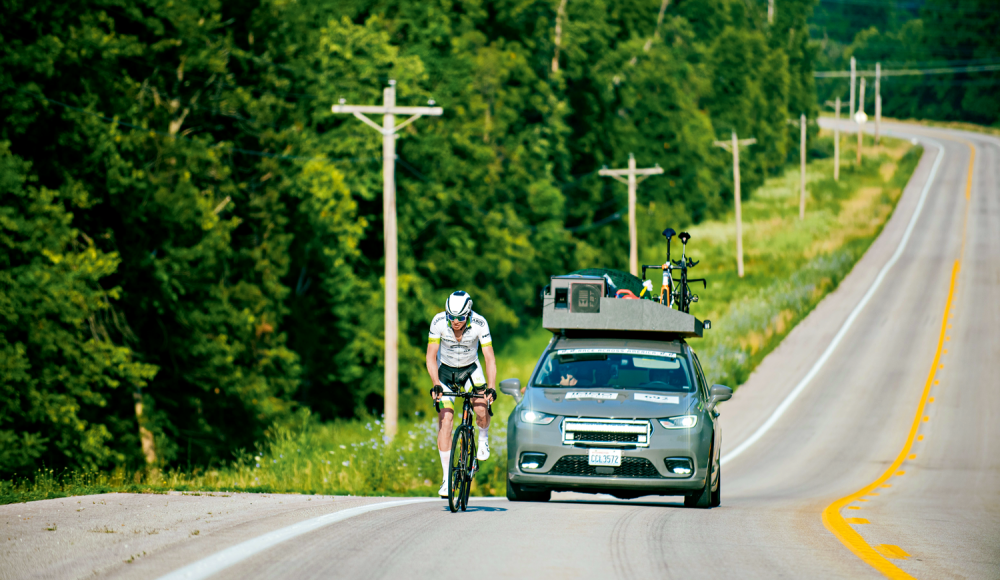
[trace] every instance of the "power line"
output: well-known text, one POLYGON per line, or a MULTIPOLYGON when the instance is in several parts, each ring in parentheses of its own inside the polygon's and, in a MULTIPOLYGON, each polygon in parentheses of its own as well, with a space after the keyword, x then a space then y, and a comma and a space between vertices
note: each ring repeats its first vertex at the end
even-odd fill
POLYGON ((964 8, 961 6, 950 6, 946 8, 930 6, 923 3, 911 2, 881 2, 877 0, 819 0, 819 4, 864 6, 878 8, 907 10, 921 12, 925 11, 936 12, 975 14, 992 14, 992 11, 975 8, 964 8))
POLYGON ((953 59, 955 60, 942 59, 923 61, 879 61, 884 65, 902 65, 906 67, 929 68, 950 67, 995 64, 1000 64, 1000 56, 995 57, 972 59, 953 59))
MULTIPOLYGON (((920 69, 910 69, 882 70, 880 74, 884 77, 891 76, 904 76, 949 74, 1000 71, 1000 64, 994 64, 992 65, 983 65, 960 67, 951 67, 920 69)), ((815 78, 835 78, 850 77, 850 71, 817 71, 813 73, 815 78)), ((876 72, 872 69, 867 71, 857 71, 858 75, 874 77, 876 72)))

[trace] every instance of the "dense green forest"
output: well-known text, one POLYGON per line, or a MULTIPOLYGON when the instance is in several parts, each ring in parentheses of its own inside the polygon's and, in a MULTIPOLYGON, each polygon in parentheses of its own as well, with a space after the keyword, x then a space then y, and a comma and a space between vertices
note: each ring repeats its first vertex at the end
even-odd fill
POLYGON ((375 105, 389 79, 396 80, 399 104, 439 103, 446 113, 408 126, 398 141, 397 181, 400 242, 401 408, 405 414, 425 408, 423 358, 427 325, 450 290, 468 290, 502 342, 537 312, 538 291, 550 274, 586 266, 626 266, 625 188, 596 174, 601 165, 622 166, 633 151, 641 167, 659 163, 667 175, 642 185, 643 202, 670 208, 680 226, 726 212, 733 196, 727 153, 711 143, 734 130, 760 143, 743 154, 744 196, 797 154, 792 116, 817 114, 808 26, 813 0, 785 1, 770 25, 764 2, 736 0, 466 0, 417 2, 404 0, 134 0, 11 0, 0 13, 0 132, 0 472, 10 474, 43 466, 79 468, 198 465, 227 460, 240 448, 250 449, 269 427, 304 411, 325 420, 380 410, 382 337, 381 136, 353 118, 330 114, 337 100, 375 105))
MULTIPOLYGON (((812 35, 818 42, 816 70, 847 70, 851 56, 857 58, 859 70, 873 71, 876 62, 881 62, 883 70, 914 70, 935 72, 882 77, 883 115, 899 118, 965 121, 990 125, 1000 125, 1000 35, 1000 7, 995 0, 916 0, 908 3, 883 0, 821 0, 809 22, 812 35)), ((844 100, 849 96, 848 80, 842 78, 816 79, 820 102, 839 96, 844 100)), ((874 109, 874 93, 870 89, 866 94, 866 109, 870 114, 874 109)))

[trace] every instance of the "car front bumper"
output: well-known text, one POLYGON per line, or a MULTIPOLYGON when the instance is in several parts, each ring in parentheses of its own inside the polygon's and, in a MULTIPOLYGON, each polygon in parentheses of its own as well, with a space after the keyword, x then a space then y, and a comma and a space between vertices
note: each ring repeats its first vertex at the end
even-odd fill
POLYGON ((648 447, 634 446, 621 447, 623 465, 627 462, 642 469, 617 470, 631 473, 627 475, 579 474, 571 471, 597 471, 588 469, 566 469, 567 465, 581 466, 591 447, 598 445, 564 444, 560 417, 548 425, 532 425, 520 421, 515 412, 508 423, 508 481, 531 489, 572 490, 596 493, 616 490, 645 491, 649 494, 670 495, 687 494, 704 488, 708 470, 712 436, 711 429, 705 427, 703 422, 691 429, 665 429, 656 420, 652 421, 648 447), (686 475, 675 474, 667 470, 666 458, 689 458, 693 465, 693 473, 686 475), (520 459, 524 453, 541 453, 546 455, 545 463, 534 469, 521 468, 520 459))

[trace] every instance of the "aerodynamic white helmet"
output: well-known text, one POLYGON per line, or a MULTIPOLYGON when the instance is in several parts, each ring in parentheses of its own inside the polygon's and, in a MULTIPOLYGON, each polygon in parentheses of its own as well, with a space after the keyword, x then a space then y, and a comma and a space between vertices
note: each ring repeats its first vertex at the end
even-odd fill
POLYGON ((446 301, 445 308, 446 315, 449 320, 457 319, 464 320, 471 314, 473 302, 470 295, 464 291, 456 291, 450 295, 446 301))

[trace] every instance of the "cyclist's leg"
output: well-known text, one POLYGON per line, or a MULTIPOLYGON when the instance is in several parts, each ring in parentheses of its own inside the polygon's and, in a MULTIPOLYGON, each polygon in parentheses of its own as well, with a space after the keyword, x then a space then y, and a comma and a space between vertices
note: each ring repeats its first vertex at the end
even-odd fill
MULTIPOLYGON (((472 400, 473 410, 476 416, 476 420, 478 437, 476 456, 479 461, 485 461, 490 457, 489 436, 488 431, 490 423, 490 418, 488 412, 488 405, 485 399, 479 398, 472 400)), ((481 368, 477 360, 477 367, 469 381, 476 392, 481 392, 485 390, 486 386, 486 381, 481 368)))
POLYGON ((451 405, 447 406, 442 401, 438 419, 439 430, 438 433, 438 449, 443 452, 450 451, 452 442, 452 436, 454 420, 454 411, 451 405))
MULTIPOLYGON (((455 396, 441 396, 439 407, 438 428, 438 449, 441 451, 450 451, 452 443, 452 437, 454 417, 456 405, 455 396)), ((439 363, 439 378, 446 393, 449 392, 449 386, 453 381, 455 373, 461 370, 439 363)))
MULTIPOLYGON (((488 429, 490 422, 490 418, 487 411, 487 404, 485 399, 478 398, 473 400, 473 408, 475 412, 477 426, 482 430, 488 429)), ((471 378, 467 383, 467 389, 474 387, 476 391, 484 390, 486 386, 486 380, 481 366, 477 359, 476 368, 471 378)), ((483 431, 480 431, 481 435, 481 440, 483 431)))
MULTIPOLYGON (((455 397, 446 397, 441 397, 438 421, 439 428, 437 440, 439 453, 443 474, 443 480, 442 489, 446 489, 450 467, 453 427, 454 421, 455 397)), ((443 385, 451 384, 454 369, 446 365, 439 364, 439 377, 443 385)))

